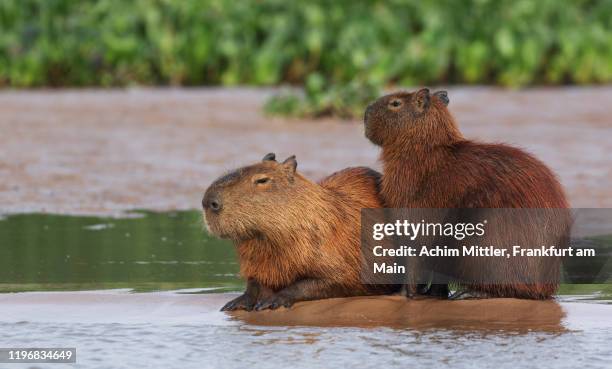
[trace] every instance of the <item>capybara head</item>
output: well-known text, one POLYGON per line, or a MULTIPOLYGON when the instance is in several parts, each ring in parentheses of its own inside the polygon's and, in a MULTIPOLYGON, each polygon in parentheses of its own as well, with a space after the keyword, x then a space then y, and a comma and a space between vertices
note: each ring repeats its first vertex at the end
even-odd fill
POLYGON ((366 137, 373 143, 380 146, 392 143, 399 139, 401 144, 422 140, 427 140, 437 142, 441 135, 446 136, 449 129, 455 134, 459 134, 447 109, 449 99, 446 91, 438 91, 431 95, 429 89, 425 88, 413 93, 405 92, 399 92, 381 97, 367 107, 364 118, 365 130, 366 137))
POLYGON ((286 212, 291 211, 288 206, 300 196, 300 191, 307 180, 296 172, 297 162, 294 155, 280 163, 275 160, 275 154, 271 153, 265 156, 261 162, 234 170, 215 180, 205 192, 202 202, 205 220, 210 232, 218 237, 241 241, 252 239, 270 232, 286 217, 286 212))

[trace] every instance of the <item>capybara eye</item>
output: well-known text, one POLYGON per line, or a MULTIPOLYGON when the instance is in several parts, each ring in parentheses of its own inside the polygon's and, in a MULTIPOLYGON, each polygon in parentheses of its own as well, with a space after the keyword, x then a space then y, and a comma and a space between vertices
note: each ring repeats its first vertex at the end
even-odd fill
POLYGON ((269 182, 270 178, 266 177, 261 177, 263 178, 259 178, 254 182, 257 184, 265 184, 269 182))
POLYGON ((392 107, 394 107, 396 108, 402 105, 402 101, 399 99, 395 99, 393 100, 388 104, 392 107))

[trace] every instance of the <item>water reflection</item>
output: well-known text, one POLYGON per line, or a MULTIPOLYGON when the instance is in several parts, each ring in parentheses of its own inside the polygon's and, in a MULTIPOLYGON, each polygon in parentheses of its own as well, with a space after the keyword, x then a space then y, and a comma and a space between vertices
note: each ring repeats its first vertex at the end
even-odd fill
POLYGON ((565 315, 559 303, 553 300, 543 301, 508 299, 486 299, 480 300, 446 301, 431 299, 412 300, 399 296, 378 296, 374 297, 359 297, 340 299, 329 299, 320 301, 299 303, 290 309, 281 309, 274 312, 266 311, 249 313, 239 311, 231 314, 235 319, 248 324, 262 326, 305 326, 328 327, 360 327, 364 328, 383 327, 398 329, 408 328, 417 330, 442 329, 449 329, 457 331, 504 332, 524 333, 536 331, 561 333, 566 330, 561 323, 565 315))
POLYGON ((209 237, 203 229, 200 212, 182 212, 162 213, 140 212, 126 218, 82 217, 40 214, 10 215, 0 221, 0 291, 100 289, 105 288, 134 288, 138 290, 173 289, 196 287, 224 287, 231 290, 239 290, 243 285, 237 275, 238 269, 234 249, 230 243, 209 237))

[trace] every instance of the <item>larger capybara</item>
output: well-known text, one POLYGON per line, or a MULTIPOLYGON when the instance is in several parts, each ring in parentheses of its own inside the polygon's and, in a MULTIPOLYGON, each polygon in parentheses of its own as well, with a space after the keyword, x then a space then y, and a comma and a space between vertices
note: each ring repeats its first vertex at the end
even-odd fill
MULTIPOLYGON (((540 241, 565 244, 569 239, 571 219, 564 191, 552 171, 536 158, 520 149, 503 144, 480 143, 464 138, 447 107, 449 99, 445 90, 431 94, 427 88, 414 93, 400 92, 381 97, 367 107, 364 118, 366 138, 382 148, 381 158, 384 168, 381 184, 381 195, 386 206, 396 208, 524 208, 547 209, 535 217, 519 216, 504 224, 511 224, 510 231, 492 230, 488 240, 506 246, 511 240, 511 233, 520 232, 527 243, 535 244, 540 241)), ((463 256, 447 267, 447 272, 464 284, 464 288, 476 294, 494 297, 509 297, 543 299, 551 297, 558 288, 561 258, 557 257, 517 257, 513 259, 463 256)), ((418 292, 417 284, 409 279, 406 290, 410 294, 418 292)), ((447 294, 447 285, 434 285, 437 294, 447 294)))
POLYGON ((362 284, 360 278, 366 263, 360 249, 360 212, 362 208, 380 208, 381 204, 378 193, 380 174, 368 168, 358 167, 345 169, 323 179, 318 184, 310 181, 296 171, 297 164, 294 155, 281 163, 275 161, 275 155, 270 153, 259 163, 237 169, 217 179, 206 191, 203 199, 204 215, 209 231, 216 236, 234 241, 237 249, 241 274, 247 281, 247 288, 244 294, 225 305, 221 310, 251 309, 274 309, 281 306, 290 307, 293 302, 338 297, 389 293, 399 287, 391 285, 362 284))

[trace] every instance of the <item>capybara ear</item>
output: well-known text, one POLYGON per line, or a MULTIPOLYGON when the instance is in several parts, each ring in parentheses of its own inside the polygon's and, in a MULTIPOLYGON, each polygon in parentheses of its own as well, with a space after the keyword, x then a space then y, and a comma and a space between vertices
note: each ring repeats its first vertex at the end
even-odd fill
POLYGON ((291 173, 295 173, 297 166, 296 156, 295 155, 291 155, 293 156, 288 157, 282 164, 287 168, 289 169, 291 173))
POLYGON ((448 106, 449 102, 449 99, 447 91, 442 90, 434 93, 434 97, 435 95, 439 100, 443 102, 445 106, 448 106))
POLYGON ((428 88, 424 88, 415 93, 415 108, 419 111, 423 111, 429 106, 430 100, 430 91, 428 88))
POLYGON ((268 153, 263 157, 262 161, 276 161, 275 154, 276 153, 268 153))

